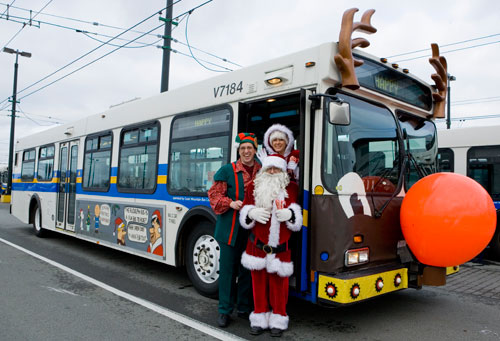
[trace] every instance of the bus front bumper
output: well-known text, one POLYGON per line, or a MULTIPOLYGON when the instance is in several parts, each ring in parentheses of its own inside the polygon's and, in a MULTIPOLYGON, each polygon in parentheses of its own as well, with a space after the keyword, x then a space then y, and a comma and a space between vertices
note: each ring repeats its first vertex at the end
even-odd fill
POLYGON ((359 273, 355 277, 350 274, 340 274, 332 276, 319 274, 318 279, 318 299, 323 302, 327 302, 331 304, 348 304, 357 302, 385 294, 391 292, 403 289, 408 288, 408 269, 403 266, 402 268, 362 275, 359 273))

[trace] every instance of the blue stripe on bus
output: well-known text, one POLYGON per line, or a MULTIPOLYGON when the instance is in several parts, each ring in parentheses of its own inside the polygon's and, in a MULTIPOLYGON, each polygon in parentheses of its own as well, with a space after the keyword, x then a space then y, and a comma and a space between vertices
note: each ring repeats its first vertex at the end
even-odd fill
POLYGON ((500 201, 494 201, 495 208, 498 210, 499 208, 500 210, 500 201))
POLYGON ((13 182, 12 185, 12 190, 17 191, 23 191, 44 192, 57 192, 58 188, 58 183, 45 182, 41 183, 25 183, 13 182))
MULTIPOLYGON (((209 207, 209 201, 207 196, 194 196, 172 195, 168 193, 166 184, 157 184, 155 192, 151 194, 129 193, 118 192, 116 183, 112 184, 107 192, 99 192, 83 190, 82 183, 77 183, 76 190, 76 194, 81 194, 106 197, 126 198, 135 199, 144 199, 163 200, 178 203, 190 208, 201 205, 209 207)), ((51 192, 58 192, 59 188, 59 183, 46 183, 48 182, 38 183, 14 182, 13 185, 13 190, 18 191, 51 192)), ((160 164, 158 167, 158 176, 167 176, 167 164, 160 164)), ((117 167, 112 167, 112 176, 116 176, 117 172, 117 167)), ((82 174, 82 170, 78 169, 77 173, 82 174)), ((20 178, 20 174, 14 175, 20 178)))

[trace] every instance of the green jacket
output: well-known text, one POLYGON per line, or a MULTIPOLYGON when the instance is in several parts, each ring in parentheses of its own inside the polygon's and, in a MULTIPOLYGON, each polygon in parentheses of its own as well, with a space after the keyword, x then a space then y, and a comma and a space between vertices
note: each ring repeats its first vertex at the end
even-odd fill
MULTIPOLYGON (((218 242, 234 246, 240 228, 239 217, 239 212, 230 208, 229 210, 222 214, 218 215, 214 236, 218 242)), ((239 200, 244 201, 244 185, 243 172, 241 171, 236 172, 236 162, 233 162, 220 168, 214 176, 214 181, 222 181, 227 183, 227 196, 234 201, 239 200)))

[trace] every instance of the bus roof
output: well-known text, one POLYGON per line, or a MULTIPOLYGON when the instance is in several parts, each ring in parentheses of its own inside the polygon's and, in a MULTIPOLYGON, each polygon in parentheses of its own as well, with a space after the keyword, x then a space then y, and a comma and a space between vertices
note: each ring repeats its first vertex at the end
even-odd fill
POLYGON ((438 130, 438 144, 439 148, 466 147, 477 146, 500 145, 500 125, 493 125, 491 126, 482 126, 451 129, 446 129, 438 130))
MULTIPOLYGON (((319 93, 341 83, 340 74, 332 58, 337 52, 337 43, 330 42, 271 60, 223 74, 214 77, 144 99, 137 100, 114 106, 102 113, 89 116, 74 122, 67 123, 30 136, 19 139, 15 146, 17 151, 35 146, 74 139, 83 136, 120 127, 191 111, 229 103, 235 103, 278 95, 316 86, 319 93), (280 77, 284 81, 278 86, 269 85, 265 81, 274 77, 280 77), (306 62, 315 62, 314 67, 306 67, 306 62)), ((353 92, 367 95, 373 99, 377 97, 393 104, 395 100, 367 89, 362 88, 353 92)), ((376 57, 356 49, 355 53, 380 63, 376 57)), ((411 74, 405 74, 404 77, 409 77, 429 86, 411 74)), ((420 112, 421 115, 426 114, 425 110, 420 112)), ((402 107, 406 106, 400 102, 402 107)))

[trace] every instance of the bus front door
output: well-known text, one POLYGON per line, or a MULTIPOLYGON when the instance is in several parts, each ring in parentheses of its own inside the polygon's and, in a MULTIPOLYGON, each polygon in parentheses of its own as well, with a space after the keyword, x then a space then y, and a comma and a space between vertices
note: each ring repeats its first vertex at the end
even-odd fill
POLYGON ((78 141, 61 143, 60 148, 59 166, 60 172, 60 179, 57 196, 57 214, 56 227, 64 230, 73 231, 75 230, 75 208, 76 190, 77 170, 78 148, 78 141))

